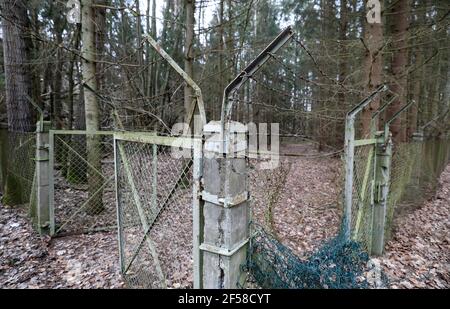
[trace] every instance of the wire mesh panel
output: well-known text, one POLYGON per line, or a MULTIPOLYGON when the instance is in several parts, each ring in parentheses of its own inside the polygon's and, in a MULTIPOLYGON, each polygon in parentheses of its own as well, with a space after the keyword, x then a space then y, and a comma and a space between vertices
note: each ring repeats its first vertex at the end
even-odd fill
POLYGON ((51 131, 50 136, 50 200, 53 217, 52 234, 82 233, 113 229, 116 225, 115 195, 114 186, 114 162, 112 133, 106 132, 99 132, 94 134, 81 131, 51 131))
POLYGON ((369 253, 370 253, 372 236, 373 204, 373 193, 375 177, 374 169, 375 167, 375 148, 373 144, 361 146, 357 147, 356 146, 354 158, 352 207, 351 216, 351 232, 350 232, 352 240, 356 241, 362 244, 369 253))
POLYGON ((265 161, 257 159, 249 159, 249 186, 251 194, 252 223, 259 226, 272 233, 276 233, 274 224, 274 211, 280 199, 280 196, 286 184, 286 179, 290 169, 289 161, 285 160, 282 160, 277 168, 271 169, 262 169, 261 164, 265 161))
POLYGON ((35 196, 32 192, 35 185, 35 167, 36 145, 36 134, 33 132, 5 132, 5 135, 2 139, 1 159, 2 169, 0 179, 6 189, 3 193, 3 204, 15 205, 29 203, 32 204, 35 202, 35 196))
MULTIPOLYGON (((339 249, 341 242, 336 240, 340 230, 342 215, 342 160, 333 152, 319 152, 315 143, 303 140, 283 142, 281 146, 281 154, 279 164, 274 169, 261 169, 261 164, 265 164, 271 159, 249 159, 249 184, 251 200, 252 222, 251 226, 252 236, 249 248, 248 275, 245 287, 259 286, 269 288, 314 288, 332 281, 332 271, 324 274, 325 264, 338 263, 332 257, 339 249), (324 260, 324 265, 312 267, 318 257, 324 260), (329 242, 333 242, 336 252, 331 251, 329 242)), ((351 266, 337 265, 344 267, 351 266)))
POLYGON ((193 288, 193 240, 192 204, 193 184, 192 180, 193 162, 189 157, 191 150, 187 148, 184 153, 189 155, 181 157, 173 153, 171 147, 149 142, 130 141, 125 138, 115 141, 117 180, 117 196, 121 265, 122 273, 129 287, 134 288, 193 288))
MULTIPOLYGON (((248 161, 248 186, 250 194, 250 203, 251 219, 250 230, 251 236, 249 246, 249 251, 247 264, 243 274, 245 277, 243 288, 263 287, 265 283, 264 276, 268 275, 265 266, 270 263, 267 256, 259 253, 256 248, 263 247, 267 244, 264 238, 260 239, 257 235, 269 235, 274 238, 278 231, 275 225, 275 220, 274 213, 280 201, 280 197, 285 187, 290 168, 289 162, 285 160, 281 160, 276 168, 268 169, 263 169, 261 165, 267 163, 268 160, 257 158, 250 158, 248 161)), ((277 251, 274 251, 275 256, 277 251)))
POLYGON ((415 141, 407 143, 402 143, 395 146, 392 162, 391 178, 390 182, 389 195, 387 206, 387 217, 386 230, 387 238, 390 238, 394 224, 395 217, 402 215, 413 210, 422 205, 425 200, 429 198, 435 193, 439 177, 446 165, 448 164, 450 156, 450 141, 447 139, 432 139, 424 141, 415 141))

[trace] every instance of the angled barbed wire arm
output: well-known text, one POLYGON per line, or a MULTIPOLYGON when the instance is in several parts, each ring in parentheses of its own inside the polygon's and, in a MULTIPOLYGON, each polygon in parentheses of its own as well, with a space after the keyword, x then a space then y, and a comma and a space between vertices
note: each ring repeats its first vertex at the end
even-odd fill
POLYGON ((150 35, 146 35, 145 38, 152 46, 169 64, 185 81, 194 91, 195 100, 196 104, 191 104, 188 113, 187 111, 187 116, 188 124, 190 125, 194 115, 195 107, 198 106, 200 116, 203 126, 207 123, 206 115, 203 98, 202 92, 200 88, 193 80, 172 58, 150 35))
POLYGON ((387 142, 389 138, 390 128, 391 123, 396 119, 405 111, 411 107, 415 102, 416 101, 412 100, 410 102, 405 105, 393 115, 390 119, 385 122, 384 129, 384 134, 385 142, 387 142))
POLYGON ((26 94, 26 98, 38 112, 39 114, 39 122, 41 127, 39 128, 37 128, 41 131, 43 130, 44 112, 44 111, 31 97, 26 94))
POLYGON ((385 85, 381 85, 373 92, 359 103, 347 113, 347 117, 354 117, 366 107, 380 92, 383 92, 388 90, 388 87, 385 85))
POLYGON ((376 123, 379 118, 380 114, 398 98, 398 95, 394 94, 392 98, 381 106, 372 114, 370 126, 371 128, 371 133, 374 135, 377 129, 376 123))
POLYGON ((376 118, 377 117, 392 103, 393 103, 394 100, 398 98, 397 94, 396 96, 395 94, 391 99, 378 108, 372 115, 372 119, 376 118))
MULTIPOLYGON (((448 107, 445 111, 434 118, 432 119, 428 122, 420 127, 419 127, 418 131, 423 134, 423 133, 425 129, 426 128, 432 125, 433 123, 438 121, 441 117, 445 119, 445 118, 450 111, 450 107, 448 107)), ((446 122, 443 123, 446 124, 446 122)))
POLYGON ((247 81, 280 49, 288 42, 290 41, 294 34, 291 26, 288 26, 252 61, 247 66, 247 67, 228 84, 224 90, 224 93, 221 111, 221 126, 223 131, 225 128, 225 121, 230 121, 231 113, 234 101, 232 97, 240 88, 247 81))

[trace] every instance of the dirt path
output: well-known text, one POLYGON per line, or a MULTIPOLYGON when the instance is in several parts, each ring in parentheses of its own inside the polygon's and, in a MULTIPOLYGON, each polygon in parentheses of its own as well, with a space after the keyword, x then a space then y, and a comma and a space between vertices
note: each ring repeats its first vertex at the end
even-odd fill
MULTIPOLYGON (((433 198, 427 201, 420 207, 408 212, 400 213, 394 223, 393 238, 387 243, 385 255, 379 260, 382 267, 389 278, 390 288, 450 288, 450 164, 440 177, 438 189, 433 198)), ((290 159, 290 167, 279 199, 272 211, 272 225, 275 233, 282 242, 302 257, 320 247, 324 240, 329 239, 336 234, 340 222, 339 209, 335 206, 340 197, 339 186, 339 159, 325 158, 305 158, 299 157, 290 159)))
POLYGON ((340 221, 340 211, 338 207, 338 200, 340 196, 338 177, 340 162, 339 158, 290 158, 290 168, 285 185, 280 195, 279 201, 273 211, 273 223, 275 231, 281 241, 295 251, 297 255, 302 257, 310 254, 322 245, 324 241, 330 239, 337 234, 340 221))

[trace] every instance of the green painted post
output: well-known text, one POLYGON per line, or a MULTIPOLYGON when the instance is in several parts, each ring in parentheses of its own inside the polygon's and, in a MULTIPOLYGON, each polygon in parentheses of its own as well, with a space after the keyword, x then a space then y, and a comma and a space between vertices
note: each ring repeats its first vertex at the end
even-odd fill
POLYGON ((37 122, 36 139, 36 157, 37 191, 36 197, 37 205, 37 218, 36 222, 38 232, 41 234, 50 234, 50 229, 51 221, 49 187, 49 169, 50 165, 49 162, 50 158, 49 153, 49 131, 51 124, 49 121, 37 122))
POLYGON ((375 185, 374 204, 373 221, 372 238, 371 255, 378 256, 382 255, 384 248, 385 234, 386 214, 388 197, 392 155, 392 142, 390 136, 385 143, 384 131, 377 134, 378 142, 376 152, 376 174, 375 185))

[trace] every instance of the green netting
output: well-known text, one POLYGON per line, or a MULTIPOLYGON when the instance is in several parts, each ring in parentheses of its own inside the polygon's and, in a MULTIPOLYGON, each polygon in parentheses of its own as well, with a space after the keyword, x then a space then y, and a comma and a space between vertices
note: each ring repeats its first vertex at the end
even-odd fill
POLYGON ((272 209, 280 197, 279 190, 285 180, 285 175, 289 170, 289 164, 283 161, 278 169, 258 173, 257 181, 252 182, 252 199, 253 222, 250 227, 252 235, 249 247, 248 260, 243 270, 247 277, 243 287, 284 288, 302 288, 306 289, 329 288, 337 289, 352 288, 382 287, 387 285, 387 278, 378 268, 380 280, 371 280, 370 274, 376 270, 369 257, 372 226, 372 181, 374 173, 374 151, 371 145, 358 148, 355 154, 354 171, 354 179, 351 227, 351 239, 345 239, 341 223, 341 232, 332 238, 324 239, 317 249, 310 252, 306 252, 300 257, 289 247, 282 242, 274 232, 270 223, 261 219, 273 215, 272 209), (263 195, 253 196, 260 191, 259 187, 265 187, 263 195), (275 180, 270 183, 267 179, 275 180))
MULTIPOLYGON (((245 287, 280 288, 304 288, 308 289, 323 288, 363 288, 386 287, 388 283, 387 277, 369 256, 371 245, 373 209, 373 185, 375 174, 375 149, 370 146, 363 146, 355 150, 353 196, 350 239, 344 239, 341 224, 341 232, 331 239, 325 240, 318 250, 304 254, 305 258, 300 257, 292 250, 273 235, 267 227, 255 223, 251 223, 252 236, 250 241, 247 264, 243 268, 243 273, 248 275, 245 287), (373 278, 372 273, 378 274, 373 278)), ((436 190, 438 179, 450 158, 450 140, 440 139, 423 142, 412 142, 397 145, 394 149, 386 216, 386 232, 388 237, 393 225, 394 214, 399 213, 409 206, 417 207, 436 190)), ((274 202, 270 195, 265 200, 268 205, 274 202)))
POLYGON ((248 262, 244 270, 251 275, 249 280, 261 288, 301 289, 320 289, 324 288, 337 289, 353 289, 375 287, 383 287, 387 285, 387 277, 381 272, 378 280, 371 281, 371 273, 375 271, 376 264, 371 264, 369 256, 361 243, 350 240, 345 240, 342 233, 328 241, 318 250, 305 259, 301 259, 274 237, 261 228, 256 228, 257 232, 253 235, 249 248, 249 255, 248 262))

